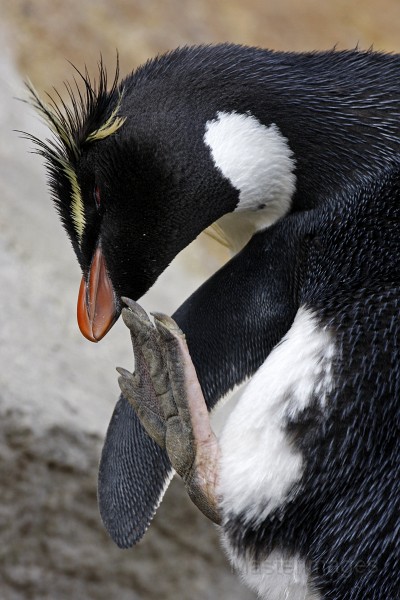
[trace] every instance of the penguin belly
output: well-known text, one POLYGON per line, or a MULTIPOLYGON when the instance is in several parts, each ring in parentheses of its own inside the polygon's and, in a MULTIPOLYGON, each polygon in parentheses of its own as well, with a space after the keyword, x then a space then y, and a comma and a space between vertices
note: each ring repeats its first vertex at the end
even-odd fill
POLYGON ((263 598, 271 600, 315 600, 321 596, 313 589, 306 562, 296 551, 271 543, 262 548, 253 547, 249 549, 245 543, 240 547, 230 540, 230 525, 239 520, 244 540, 246 535, 246 527, 261 528, 268 517, 276 515, 290 502, 294 500, 303 475, 305 456, 292 445, 287 425, 296 421, 296 417, 316 402, 322 412, 333 386, 331 365, 335 350, 334 340, 330 331, 320 325, 312 310, 304 306, 299 309, 290 329, 251 379, 222 430, 220 441, 222 455, 219 488, 220 504, 223 514, 223 544, 235 568, 239 570, 244 581, 263 598), (261 548, 262 559, 256 560, 261 548))

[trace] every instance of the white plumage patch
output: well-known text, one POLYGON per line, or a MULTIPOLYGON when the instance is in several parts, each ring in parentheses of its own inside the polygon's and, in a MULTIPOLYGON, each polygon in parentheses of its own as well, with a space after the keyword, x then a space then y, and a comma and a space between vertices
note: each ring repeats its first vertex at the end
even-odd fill
POLYGON ((294 420, 316 395, 322 409, 333 386, 332 361, 334 354, 334 343, 330 331, 320 327, 317 320, 310 310, 303 307, 298 312, 291 328, 283 339, 274 349, 250 381, 233 412, 229 417, 220 437, 221 455, 219 493, 221 499, 221 508, 224 515, 241 514, 254 524, 260 523, 275 509, 286 501, 293 485, 301 479, 304 466, 303 456, 289 442, 285 430, 288 419, 294 420))
POLYGON ((231 554, 225 539, 223 542, 229 552, 231 561, 233 565, 239 572, 243 581, 247 586, 258 594, 260 598, 268 600, 319 600, 321 596, 317 591, 312 589, 309 574, 306 563, 296 555, 290 558, 284 556, 276 551, 272 552, 262 563, 256 566, 248 562, 242 557, 231 554))
POLYGON ((216 119, 206 122, 204 141, 209 149, 215 165, 223 175, 239 192, 239 202, 234 212, 224 216, 217 222, 237 248, 244 245, 254 232, 265 228, 289 211, 293 194, 295 190, 296 178, 294 174, 295 162, 287 140, 274 123, 267 127, 250 114, 218 112, 216 119))

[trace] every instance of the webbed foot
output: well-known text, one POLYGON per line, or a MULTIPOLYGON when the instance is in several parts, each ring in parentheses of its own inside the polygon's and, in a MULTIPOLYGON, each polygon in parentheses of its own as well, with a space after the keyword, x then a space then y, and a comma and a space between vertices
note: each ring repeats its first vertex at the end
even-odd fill
POLYGON ((144 428, 160 447, 165 448, 174 469, 182 478, 191 499, 206 516, 216 523, 221 523, 216 492, 219 460, 219 447, 217 439, 212 430, 206 405, 189 352, 184 335, 172 318, 160 313, 154 313, 154 326, 144 310, 134 301, 124 298, 123 300, 127 306, 122 312, 123 320, 130 330, 135 359, 135 370, 134 375, 124 369, 119 369, 119 384, 123 394, 133 406, 144 428))

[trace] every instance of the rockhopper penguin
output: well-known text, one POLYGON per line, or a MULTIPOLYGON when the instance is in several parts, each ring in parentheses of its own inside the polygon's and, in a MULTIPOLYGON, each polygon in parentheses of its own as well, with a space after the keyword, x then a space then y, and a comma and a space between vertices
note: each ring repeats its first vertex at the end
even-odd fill
POLYGON ((221 523, 227 551, 248 582, 264 598, 395 598, 400 582, 398 566, 398 418, 394 409, 398 391, 399 185, 397 167, 400 144, 400 57, 371 52, 279 53, 230 45, 180 49, 151 61, 118 84, 118 72, 109 91, 103 66, 97 87, 84 75, 85 94, 70 90, 71 106, 45 105, 31 87, 33 102, 55 134, 55 141, 35 141, 46 160, 55 203, 84 273, 78 299, 78 322, 84 335, 95 342, 105 335, 122 310, 122 297, 140 299, 179 251, 215 222, 220 235, 239 253, 183 304, 172 318, 156 315, 155 329, 138 305, 128 300, 123 316, 132 333, 137 371, 134 377, 122 370, 120 380, 123 391, 110 424, 100 466, 99 499, 103 520, 115 542, 126 548, 143 536, 173 472, 170 460, 185 482, 191 497, 209 517, 221 523), (247 380, 247 386, 218 443, 210 433, 207 413, 199 408, 199 423, 192 420, 192 406, 213 408, 230 389, 247 380), (175 323, 186 335, 188 350, 175 323), (146 435, 138 415, 153 438, 146 435))

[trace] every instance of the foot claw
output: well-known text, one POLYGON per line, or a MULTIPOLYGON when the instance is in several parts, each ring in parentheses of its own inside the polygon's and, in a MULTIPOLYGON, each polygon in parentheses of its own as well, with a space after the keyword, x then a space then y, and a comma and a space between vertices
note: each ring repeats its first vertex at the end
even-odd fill
POLYGON ((150 324, 148 317, 144 318, 141 314, 128 308, 122 308, 122 317, 125 324, 128 328, 135 331, 139 329, 143 323, 150 324))
POLYGON ((157 330, 162 335, 165 340, 170 340, 177 336, 184 337, 183 333, 179 327, 173 319, 165 314, 155 312, 151 313, 154 319, 154 323, 157 330))
POLYGON ((121 391, 126 398, 130 401, 132 400, 131 396, 135 395, 137 392, 139 382, 136 374, 132 373, 125 369, 120 367, 115 367, 120 376, 118 379, 118 381, 121 391))
POLYGON ((137 391, 134 379, 129 379, 122 376, 118 378, 118 383, 121 391, 123 395, 131 404, 137 411, 140 408, 139 403, 137 396, 137 391))
POLYGON ((154 331, 154 327, 146 314, 144 317, 139 311, 133 311, 127 307, 122 310, 122 317, 125 324, 127 326, 131 333, 132 342, 134 347, 134 351, 143 346, 152 335, 154 331))
POLYGON ((135 315, 143 320, 149 321, 148 315, 147 314, 145 310, 136 302, 126 297, 122 297, 121 299, 128 309, 130 311, 134 313, 135 315))
POLYGON ((132 377, 132 373, 125 369, 121 367, 116 367, 116 371, 123 377, 127 379, 133 378, 132 377))
POLYGON ((133 300, 127 297, 122 296, 124 297, 121 297, 122 302, 131 310, 135 312, 144 313, 145 315, 145 313, 144 309, 140 306, 140 304, 133 300))

